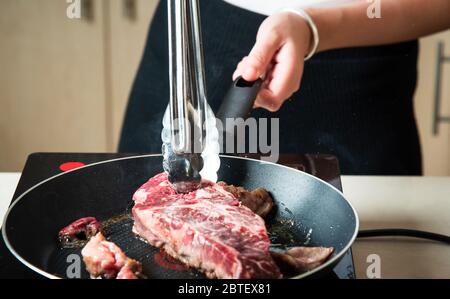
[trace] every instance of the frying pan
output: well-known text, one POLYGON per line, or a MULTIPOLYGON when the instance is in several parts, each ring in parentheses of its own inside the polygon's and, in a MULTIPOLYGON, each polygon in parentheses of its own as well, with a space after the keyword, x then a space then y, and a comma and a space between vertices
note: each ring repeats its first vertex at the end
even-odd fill
MULTIPOLYGON (((67 259, 69 255, 75 254, 81 257, 81 248, 61 248, 57 238, 58 230, 80 217, 93 216, 100 220, 119 219, 107 225, 105 233, 108 239, 116 243, 129 256, 142 262, 144 274, 149 278, 203 278, 203 275, 195 270, 181 270, 163 267, 157 261, 159 250, 138 239, 131 231, 133 219, 126 217, 115 217, 131 210, 133 193, 152 176, 162 172, 162 155, 143 155, 116 159, 95 163, 54 176, 37 184, 19 196, 7 212, 4 219, 2 234, 8 248, 17 259, 31 269, 48 278, 65 278, 68 267, 73 260, 67 259)), ((341 192, 325 182, 304 172, 278 164, 241 157, 221 156, 221 167, 218 174, 220 180, 249 189, 264 187, 271 193, 276 207, 265 219, 272 243, 280 243, 287 246, 319 246, 334 247, 334 253, 324 264, 308 272, 297 275, 291 278, 301 278, 320 275, 328 272, 338 263, 355 239, 358 229, 358 218, 354 209, 341 192)), ((89 278, 82 262, 81 278, 89 278)))

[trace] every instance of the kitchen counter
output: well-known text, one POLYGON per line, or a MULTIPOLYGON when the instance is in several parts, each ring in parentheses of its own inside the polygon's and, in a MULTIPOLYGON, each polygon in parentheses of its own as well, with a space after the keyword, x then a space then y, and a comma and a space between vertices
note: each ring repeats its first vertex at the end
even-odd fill
MULTIPOLYGON (((450 235, 450 177, 409 177, 343 176, 342 181, 344 193, 349 200, 353 204, 359 215, 361 229, 388 228, 404 228, 426 230, 437 233, 450 235)), ((397 238, 374 238, 357 240, 353 247, 353 252, 356 270, 358 278, 366 278, 366 270, 370 264, 366 261, 369 255, 375 254, 380 257, 381 278, 450 278, 450 246, 434 242, 409 238, 397 238)), ((2 220, 20 177, 20 173, 0 173, 0 220, 2 220)))
POLYGON ((20 178, 20 173, 0 173, 0 226, 2 225, 4 216, 7 210, 12 198, 20 178))
MULTIPOLYGON (((380 177, 358 176, 342 176, 343 192, 358 212, 360 220, 360 229, 393 228, 402 228, 415 229, 450 235, 450 177, 380 177)), ((353 247, 353 251, 357 277, 361 278, 366 277, 366 271, 368 264, 366 260, 369 254, 379 254, 381 261, 381 278, 450 278, 450 246, 435 242, 410 238, 371 238, 358 240, 353 247)))

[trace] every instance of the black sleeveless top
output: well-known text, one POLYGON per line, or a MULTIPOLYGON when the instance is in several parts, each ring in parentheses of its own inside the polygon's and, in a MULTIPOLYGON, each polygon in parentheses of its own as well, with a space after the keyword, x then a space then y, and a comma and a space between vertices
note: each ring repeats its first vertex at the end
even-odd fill
MULTIPOLYGON (((258 118, 278 117, 280 121, 280 153, 325 153, 335 155, 339 158, 342 174, 393 175, 420 175, 422 171, 420 147, 413 107, 413 96, 416 84, 418 45, 417 41, 384 46, 341 49, 319 53, 306 63, 300 90, 274 114, 261 109, 254 110, 252 116, 258 118)), ((166 1, 161 1, 153 19, 143 57, 132 91, 124 122, 119 148, 120 152, 161 153, 161 121, 169 100, 167 22, 166 1)), ((254 44, 258 28, 265 16, 242 9, 218 0, 200 1, 201 9, 208 101, 215 112, 231 83, 231 76, 237 64, 250 50, 254 44)))

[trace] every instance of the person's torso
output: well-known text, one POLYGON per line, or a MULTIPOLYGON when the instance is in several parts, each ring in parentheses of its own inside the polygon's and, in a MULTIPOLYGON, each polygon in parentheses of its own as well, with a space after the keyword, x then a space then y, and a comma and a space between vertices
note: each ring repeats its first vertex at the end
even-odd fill
MULTIPOLYGON (((388 174, 417 175, 421 174, 420 149, 415 123, 412 99, 416 81, 416 68, 418 49, 417 40, 398 44, 370 47, 338 49, 319 53, 305 64, 300 91, 296 93, 275 113, 260 109, 253 110, 252 117, 259 123, 265 119, 268 125, 265 132, 272 132, 272 121, 278 121, 278 129, 275 128, 277 142, 270 137, 270 145, 279 149, 279 153, 324 153, 336 155, 339 159, 343 174, 388 174)), ((167 22, 166 0, 162 0, 153 20, 147 46, 131 95, 121 139, 120 152, 161 152, 161 121, 169 99, 169 77, 165 75, 168 69, 167 22)), ((202 22, 208 102, 216 112, 231 83, 231 77, 237 64, 252 48, 259 27, 266 17, 221 0, 201 1, 202 22)))
POLYGON ((270 15, 284 8, 293 7, 323 6, 327 6, 340 5, 352 2, 360 1, 362 0, 269 0, 265 1, 257 0, 222 0, 228 3, 247 10, 261 14, 266 15, 270 15))

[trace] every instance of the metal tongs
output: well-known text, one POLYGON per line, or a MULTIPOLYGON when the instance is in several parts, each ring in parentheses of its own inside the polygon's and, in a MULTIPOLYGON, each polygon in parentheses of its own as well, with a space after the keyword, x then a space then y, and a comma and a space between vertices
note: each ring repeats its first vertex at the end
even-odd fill
POLYGON ((163 164, 164 170, 169 174, 169 181, 175 188, 177 192, 186 193, 198 188, 202 179, 217 182, 217 172, 220 167, 220 160, 219 156, 220 148, 218 127, 222 128, 219 134, 230 133, 228 126, 225 131, 224 127, 226 119, 244 118, 248 117, 253 106, 254 101, 262 83, 261 78, 253 82, 248 82, 241 78, 234 81, 222 102, 217 119, 207 102, 206 94, 205 71, 202 44, 199 0, 168 0, 169 64, 170 92, 170 102, 163 119, 163 129, 162 134, 163 146, 162 150, 164 159, 163 164), (218 119, 222 126, 217 126, 218 119))
POLYGON ((197 188, 201 180, 200 172, 203 167, 203 159, 201 154, 205 146, 207 119, 207 104, 206 99, 205 76, 200 24, 200 16, 198 0, 168 0, 169 55, 170 97, 169 111, 170 127, 170 142, 163 143, 164 169, 169 173, 169 180, 178 192, 188 192, 197 188))

